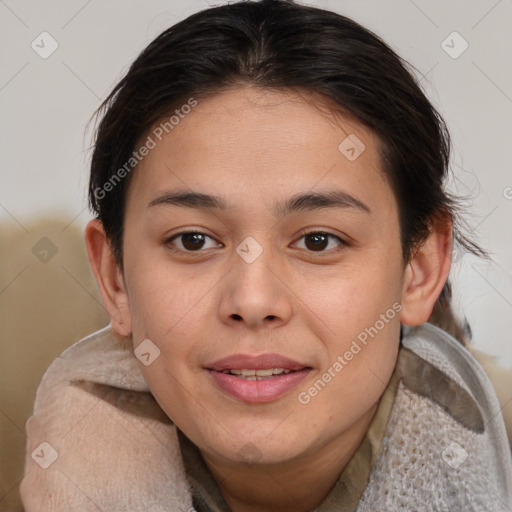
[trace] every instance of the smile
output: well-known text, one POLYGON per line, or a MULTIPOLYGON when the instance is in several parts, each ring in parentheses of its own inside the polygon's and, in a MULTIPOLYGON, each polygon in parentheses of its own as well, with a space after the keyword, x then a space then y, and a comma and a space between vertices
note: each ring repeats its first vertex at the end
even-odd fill
POLYGON ((234 375, 240 378, 248 380, 259 380, 272 378, 273 376, 291 373, 293 370, 286 369, 282 368, 271 368, 267 369, 256 370, 252 369, 239 369, 223 370, 222 373, 234 375))
POLYGON ((284 370, 280 368, 274 369, 250 370, 244 375, 245 370, 225 370, 221 371, 207 370, 212 378, 215 388, 223 393, 240 401, 248 403, 263 403, 275 401, 279 399, 285 395, 298 385, 310 372, 312 368, 304 368, 300 370, 284 370), (274 371, 279 372, 274 374, 274 371))
POLYGON ((250 403, 262 403, 275 401, 282 397, 295 387, 308 375, 312 368, 295 360, 280 354, 272 353, 261 353, 259 354, 233 354, 211 363, 205 369, 212 378, 215 389, 240 401, 250 403))

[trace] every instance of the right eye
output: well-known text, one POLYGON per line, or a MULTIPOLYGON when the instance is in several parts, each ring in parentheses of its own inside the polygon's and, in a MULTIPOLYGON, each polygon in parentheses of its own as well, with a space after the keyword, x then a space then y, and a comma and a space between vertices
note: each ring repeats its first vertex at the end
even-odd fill
POLYGON ((199 231, 187 231, 175 234, 171 237, 165 240, 164 244, 172 250, 178 252, 200 252, 205 243, 205 239, 215 240, 213 238, 199 231), (170 246, 178 246, 177 250, 170 246), (179 244, 175 243, 175 239, 179 241, 179 244))

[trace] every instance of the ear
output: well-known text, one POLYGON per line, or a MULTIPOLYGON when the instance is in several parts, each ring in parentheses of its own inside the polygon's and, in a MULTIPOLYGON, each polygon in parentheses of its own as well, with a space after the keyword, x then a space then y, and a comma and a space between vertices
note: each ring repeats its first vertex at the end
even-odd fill
POLYGON ((437 300, 448 277, 451 265, 452 241, 452 223, 448 216, 444 216, 433 221, 430 233, 427 238, 416 251, 406 267, 402 292, 402 304, 403 308, 400 314, 400 321, 405 324, 413 326, 418 325, 428 321, 437 300))
POLYGON ((115 332, 122 336, 129 336, 131 333, 131 320, 128 297, 123 274, 119 264, 115 258, 107 238, 101 221, 96 219, 90 221, 87 225, 85 231, 85 242, 89 260, 101 294, 105 307, 111 319, 111 325, 115 332))

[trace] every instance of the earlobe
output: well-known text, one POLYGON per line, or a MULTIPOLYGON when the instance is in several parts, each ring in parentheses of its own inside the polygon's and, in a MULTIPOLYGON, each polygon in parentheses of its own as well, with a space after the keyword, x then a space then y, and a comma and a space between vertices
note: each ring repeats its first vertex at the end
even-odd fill
POLYGON ((131 318, 130 314, 128 296, 122 271, 110 247, 101 221, 94 219, 87 224, 85 231, 85 240, 89 261, 101 294, 106 309, 111 319, 111 325, 115 332, 122 336, 129 336, 131 333, 131 318))
POLYGON ((413 326, 418 325, 428 321, 437 300, 448 277, 451 265, 452 237, 452 223, 445 218, 436 222, 432 227, 430 234, 417 250, 407 265, 404 276, 404 284, 402 294, 402 304, 403 308, 400 314, 400 321, 405 324, 413 326))

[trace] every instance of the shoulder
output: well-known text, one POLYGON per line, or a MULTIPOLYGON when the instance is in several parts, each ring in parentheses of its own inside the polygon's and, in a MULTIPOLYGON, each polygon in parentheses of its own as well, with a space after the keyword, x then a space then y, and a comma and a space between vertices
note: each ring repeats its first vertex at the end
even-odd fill
POLYGON ((48 387, 60 383, 80 381, 88 381, 136 391, 150 391, 143 378, 138 366, 138 362, 133 353, 131 338, 118 336, 108 325, 74 343, 60 354, 51 364, 42 377, 36 396, 36 406, 38 401, 38 395, 48 387))
POLYGON ((148 510, 183 510, 189 499, 175 427, 154 399, 142 376, 129 339, 118 337, 108 326, 76 342, 55 359, 45 372, 37 389, 33 413, 26 423, 27 441, 26 445, 25 476, 21 484, 20 491, 26 512, 37 511, 44 512, 70 510, 148 510))
MULTIPOLYGON (((429 447, 438 455, 431 461, 430 470, 439 480, 439 488, 446 487, 448 493, 456 491, 460 499, 471 501, 484 500, 492 495, 501 496, 506 500, 512 499, 512 466, 511 455, 501 408, 495 390, 483 367, 464 346, 446 332, 430 324, 426 323, 413 328, 405 327, 398 363, 403 384, 401 396, 403 407, 398 421, 402 421, 410 410, 414 409, 414 422, 420 422, 420 435, 415 435, 416 442, 429 447), (454 468, 449 457, 460 458, 454 468)), ((402 422, 404 430, 409 427, 402 422)))
POLYGON ((484 369, 492 384, 498 398, 501 407, 510 446, 512 447, 512 368, 507 368, 500 365, 496 357, 487 353, 477 349, 469 344, 468 349, 473 356, 481 365, 484 369))
POLYGON ((405 503, 408 510, 425 511, 429 510, 502 511, 504 503, 512 502, 512 464, 502 416, 496 395, 484 370, 466 348, 444 331, 430 324, 425 324, 415 327, 405 327, 396 367, 399 383, 382 443, 381 453, 377 459, 358 511, 363 512, 376 510, 391 511, 402 509, 405 503))
POLYGON ((492 418, 496 419, 492 424, 501 440, 506 439, 506 433, 498 397, 492 383, 483 367, 470 351, 448 333, 441 329, 429 323, 425 323, 419 326, 413 327, 404 326, 404 334, 402 342, 402 346, 416 354, 431 367, 433 367, 446 376, 447 380, 453 382, 467 392, 476 403, 483 417, 484 424, 492 418))

